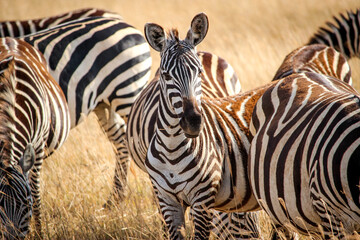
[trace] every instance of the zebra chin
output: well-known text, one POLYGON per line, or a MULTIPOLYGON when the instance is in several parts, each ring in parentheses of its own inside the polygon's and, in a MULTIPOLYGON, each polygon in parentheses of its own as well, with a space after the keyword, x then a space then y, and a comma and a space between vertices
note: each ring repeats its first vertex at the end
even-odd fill
POLYGON ((203 127, 203 118, 201 114, 199 113, 190 115, 183 116, 180 120, 180 126, 182 129, 184 133, 187 138, 194 138, 198 137, 203 127))
POLYGON ((184 133, 187 138, 194 138, 198 137, 203 127, 203 118, 201 113, 196 113, 194 114, 188 115, 184 115, 180 120, 180 126, 182 129, 184 133))

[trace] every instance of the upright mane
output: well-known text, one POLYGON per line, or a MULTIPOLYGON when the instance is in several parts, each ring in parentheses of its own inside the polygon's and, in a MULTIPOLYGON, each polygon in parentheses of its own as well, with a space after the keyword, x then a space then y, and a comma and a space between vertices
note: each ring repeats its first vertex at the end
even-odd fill
POLYGON ((168 32, 169 40, 175 41, 178 42, 180 41, 179 36, 179 34, 178 29, 174 28, 170 29, 168 32))

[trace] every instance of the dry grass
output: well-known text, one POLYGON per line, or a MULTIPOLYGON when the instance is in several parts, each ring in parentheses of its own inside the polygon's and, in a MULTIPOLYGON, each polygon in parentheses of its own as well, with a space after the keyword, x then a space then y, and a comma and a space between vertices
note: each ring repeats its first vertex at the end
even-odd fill
MULTIPOLYGON (((54 1, 32 0, 1 0, 0 5, 0 19, 25 19, 49 16, 84 7, 96 7, 112 10, 119 13, 130 23, 142 31, 145 22, 155 22, 167 27, 178 27, 181 35, 184 36, 194 15, 199 12, 205 12, 210 18, 210 27, 208 35, 197 49, 210 51, 227 59, 233 66, 241 81, 243 89, 247 90, 270 81, 282 60, 291 50, 304 44, 315 30, 334 15, 360 6, 359 0, 329 0, 325 1, 301 0, 292 1, 284 0, 229 1, 211 0, 149 0, 105 0, 101 1, 89 0, 68 0, 54 1)), ((152 191, 147 176, 134 167, 129 177, 130 181, 129 196, 121 205, 110 211, 102 209, 102 204, 107 200, 112 184, 114 165, 114 157, 111 146, 97 125, 96 118, 92 115, 78 127, 72 130, 69 139, 61 149, 45 161, 42 180, 43 214, 43 225, 47 239, 162 239, 161 222, 152 198, 152 191)), ((360 75, 359 60, 351 60, 356 87, 360 89, 360 75)), ((159 64, 158 53, 152 52, 154 63, 153 71, 159 64)))

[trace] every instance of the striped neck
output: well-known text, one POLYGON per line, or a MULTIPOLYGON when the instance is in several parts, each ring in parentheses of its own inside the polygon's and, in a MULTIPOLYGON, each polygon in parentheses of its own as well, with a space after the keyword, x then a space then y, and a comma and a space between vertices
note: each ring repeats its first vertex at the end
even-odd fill
POLYGON ((0 122, 2 123, 0 129, 0 142, 1 160, 4 167, 9 167, 10 164, 15 165, 13 150, 14 134, 15 124, 14 120, 15 116, 15 112, 14 108, 15 104, 15 88, 12 74, 14 67, 13 56, 9 56, 1 59, 5 59, 0 62, 0 122))

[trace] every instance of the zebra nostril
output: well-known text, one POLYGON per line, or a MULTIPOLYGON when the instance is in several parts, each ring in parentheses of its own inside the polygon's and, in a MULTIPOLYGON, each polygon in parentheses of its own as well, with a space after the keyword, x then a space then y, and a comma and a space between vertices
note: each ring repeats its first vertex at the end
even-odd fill
POLYGON ((195 126, 193 127, 201 125, 202 121, 202 117, 201 114, 198 114, 194 113, 194 114, 187 117, 186 119, 188 123, 191 126, 195 126))

